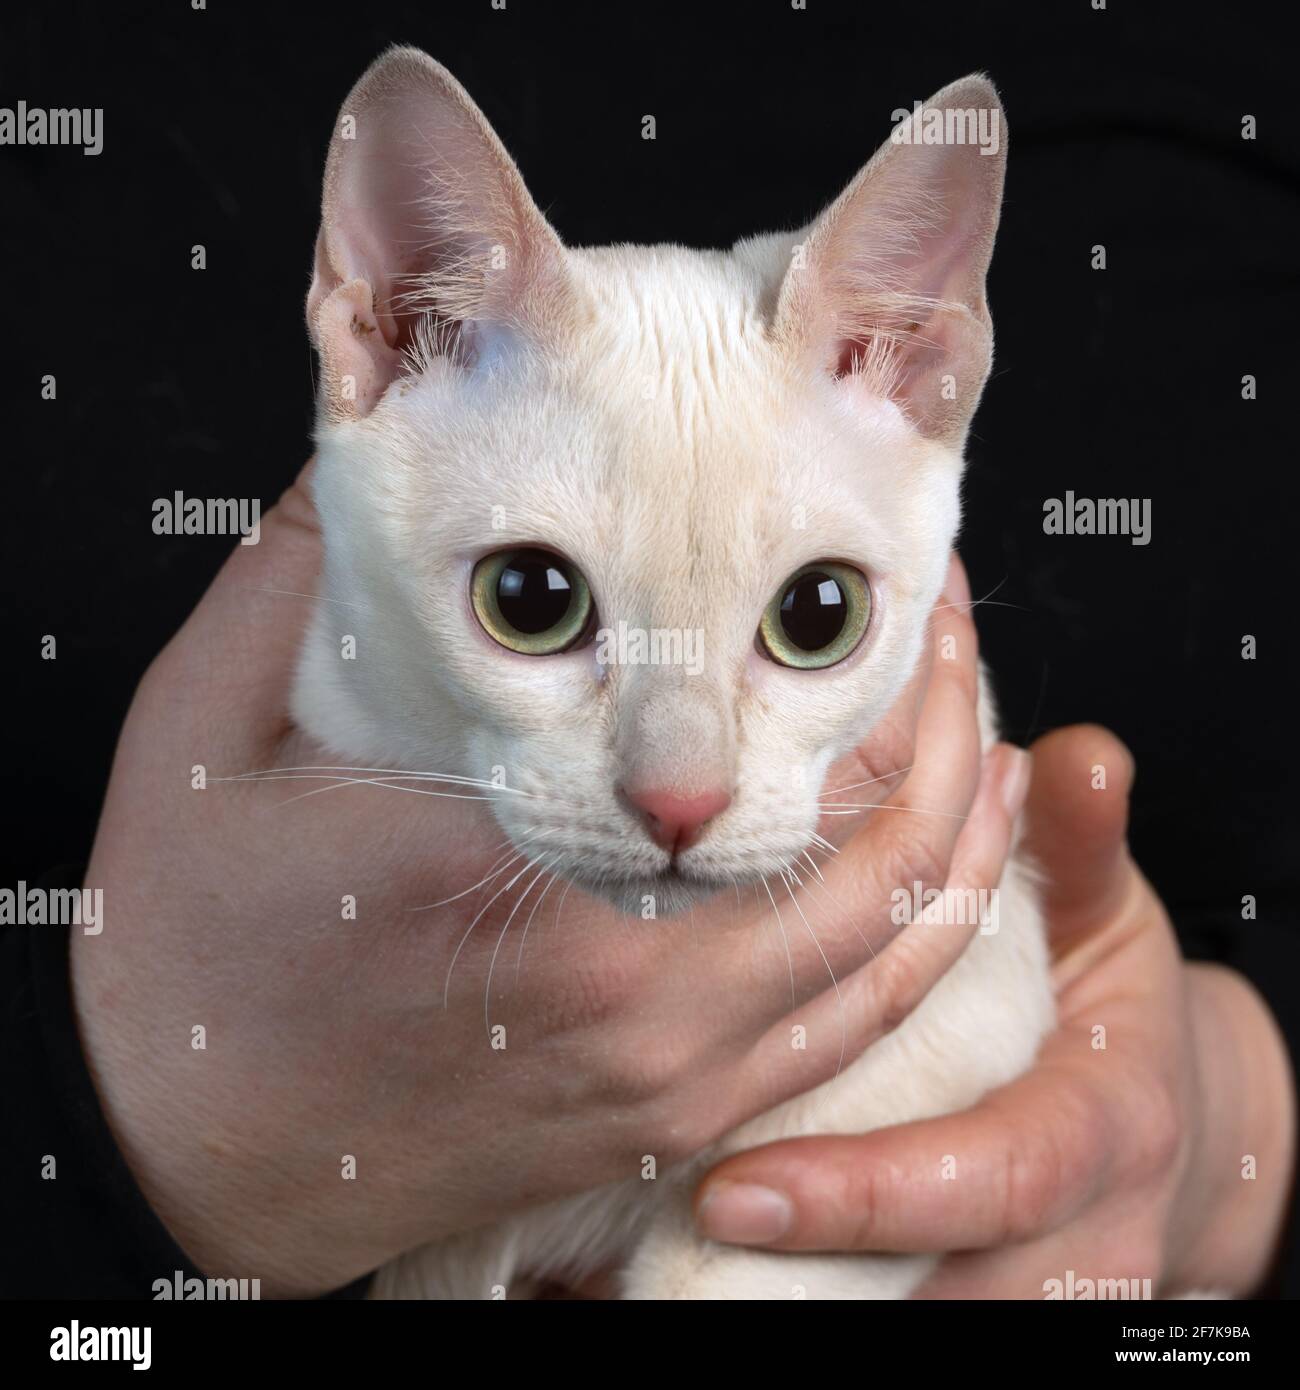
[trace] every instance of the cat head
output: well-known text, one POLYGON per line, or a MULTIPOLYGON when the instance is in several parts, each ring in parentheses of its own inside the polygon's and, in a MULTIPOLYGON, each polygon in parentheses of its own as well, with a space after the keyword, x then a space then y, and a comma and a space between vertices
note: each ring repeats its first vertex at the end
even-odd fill
POLYGON ((827 210, 800 232, 747 239, 725 252, 658 247, 565 248, 484 117, 449 72, 415 49, 395 49, 376 61, 346 100, 331 144, 308 319, 321 364, 316 491, 327 551, 322 595, 294 697, 299 723, 337 754, 375 765, 483 780, 499 823, 529 860, 633 907, 648 893, 668 912, 721 887, 772 875, 811 844, 826 769, 862 739, 900 694, 916 663, 958 525, 962 444, 990 366, 992 338, 984 285, 999 213, 1006 144, 997 95, 978 75, 948 86, 906 119, 827 210), (993 125, 994 149, 961 136, 993 125))

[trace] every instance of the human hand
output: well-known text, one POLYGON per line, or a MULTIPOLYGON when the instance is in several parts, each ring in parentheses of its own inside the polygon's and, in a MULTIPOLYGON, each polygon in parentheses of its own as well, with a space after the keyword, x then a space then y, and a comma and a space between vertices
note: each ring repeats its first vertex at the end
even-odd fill
POLYGON ((511 857, 483 802, 493 789, 314 767, 335 761, 310 746, 288 717, 288 694, 321 558, 314 508, 300 484, 264 519, 260 545, 238 547, 194 613, 144 677, 125 724, 86 881, 104 890, 107 926, 100 937, 73 936, 72 973, 83 1043, 111 1126, 145 1194, 196 1265, 213 1276, 259 1275, 267 1295, 307 1295, 336 1287, 413 1247, 534 1203, 635 1173, 647 1151, 671 1163, 788 1096, 817 1084, 903 1014, 951 959, 940 949, 902 974, 858 969, 896 930, 878 904, 888 883, 944 884, 951 864, 996 883, 1011 826, 996 790, 1015 763, 1007 754, 981 761, 974 716, 975 638, 962 604, 936 611, 936 636, 958 633, 959 658, 921 670, 889 719, 833 777, 888 788, 912 768, 888 804, 924 807, 939 814, 874 816, 823 869, 815 917, 818 936, 787 930, 789 965, 771 933, 771 903, 716 901, 679 921, 633 922, 579 892, 542 899, 537 867, 511 857), (787 1017, 793 995, 811 1037, 808 1051, 791 1055, 787 1017), (826 986, 833 967, 850 1008, 826 986), (194 766, 206 768, 207 787, 191 787, 194 766), (344 1180, 345 1155, 355 1156, 355 1180, 344 1180))
POLYGON ((1104 729, 1077 725, 1037 741, 1027 810, 1028 848, 1049 876, 1044 905, 1054 954, 1060 1021, 1030 1072, 963 1113, 848 1137, 808 1137, 777 1143, 731 1157, 708 1173, 696 1196, 697 1217, 705 1234, 727 1240, 709 1196, 728 1183, 756 1184, 789 1195, 793 1217, 774 1249, 950 1252, 918 1295, 934 1298, 1040 1298, 1072 1269, 1077 1279, 1150 1279, 1156 1293, 1201 1290, 1247 1295, 1266 1275, 1283 1223, 1294 1158, 1295 1099, 1286 1052, 1273 1019, 1254 990, 1231 970, 1183 962, 1165 909, 1126 851, 1125 832, 1133 766, 1127 750, 1104 729), (956 1179, 941 1175, 944 1155, 955 1156, 956 1179), (1106 788, 1091 789, 1095 766, 1106 768, 1106 788))

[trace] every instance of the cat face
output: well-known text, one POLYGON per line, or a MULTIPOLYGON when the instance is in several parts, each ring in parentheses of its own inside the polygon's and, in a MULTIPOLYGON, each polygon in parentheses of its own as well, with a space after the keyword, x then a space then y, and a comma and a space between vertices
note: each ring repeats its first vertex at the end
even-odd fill
MULTIPOLYGON (((496 818, 526 858, 640 911, 647 896, 665 914, 732 883, 758 882, 806 852, 816 828, 824 775, 887 711, 914 670, 957 526, 961 442, 988 368, 989 334, 982 287, 1000 197, 1001 163, 970 148, 890 143, 810 229, 741 243, 728 254, 662 247, 566 250, 541 218, 500 145, 454 79, 423 55, 400 49, 380 60, 345 103, 354 137, 333 142, 309 317, 323 362, 316 493, 326 542, 324 597, 302 663, 295 705, 300 723, 339 754, 380 765, 487 780, 496 818)), ((998 108, 988 83, 970 78, 933 98, 930 106, 998 108)))

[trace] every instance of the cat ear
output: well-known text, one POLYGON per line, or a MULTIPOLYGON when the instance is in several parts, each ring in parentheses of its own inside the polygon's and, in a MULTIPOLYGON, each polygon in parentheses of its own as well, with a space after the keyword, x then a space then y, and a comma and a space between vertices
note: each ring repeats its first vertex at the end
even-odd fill
POLYGON ((564 282, 564 251, 559 239, 533 202, 518 171, 483 115, 451 74, 416 48, 391 48, 359 80, 342 107, 329 149, 313 281, 307 302, 307 321, 322 362, 322 401, 335 419, 367 415, 400 370, 404 350, 451 356, 470 364, 509 334, 533 332, 564 282))
POLYGON ((821 369, 842 380, 845 389, 891 397, 921 433, 960 449, 991 364, 992 332, 984 285, 999 217, 1006 153, 1006 127, 998 96, 988 79, 974 74, 945 87, 897 125, 891 137, 798 242, 780 291, 775 320, 777 332, 821 369))

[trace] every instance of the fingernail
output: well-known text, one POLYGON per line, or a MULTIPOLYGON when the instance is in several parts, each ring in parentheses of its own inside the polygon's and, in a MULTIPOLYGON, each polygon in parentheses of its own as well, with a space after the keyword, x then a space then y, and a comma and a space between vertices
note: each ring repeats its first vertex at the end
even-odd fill
POLYGON ((697 1223, 704 1236, 720 1242, 744 1245, 769 1243, 783 1235, 793 1223, 794 1209, 789 1197, 778 1191, 755 1184, 720 1182, 705 1195, 697 1210, 697 1223))
POLYGON ((1001 774, 1000 793, 1002 803, 1009 817, 1014 819, 1022 810, 1030 784, 1031 757, 1025 750, 1007 745, 1001 774))

